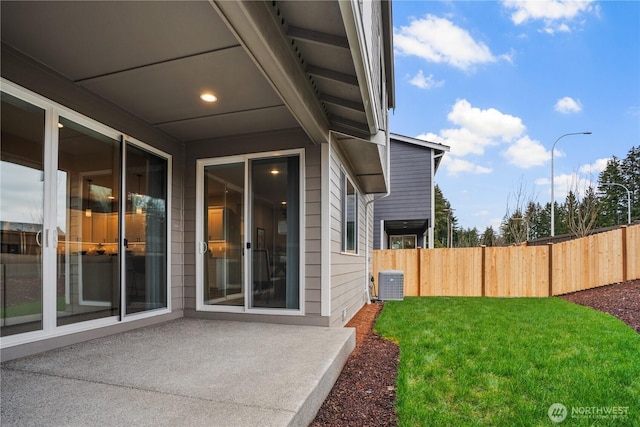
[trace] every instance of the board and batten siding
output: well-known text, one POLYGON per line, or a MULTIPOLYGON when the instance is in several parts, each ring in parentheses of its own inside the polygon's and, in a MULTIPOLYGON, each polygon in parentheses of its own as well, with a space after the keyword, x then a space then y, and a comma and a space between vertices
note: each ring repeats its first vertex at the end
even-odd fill
MULTIPOLYGON (((370 237, 366 230, 366 217, 365 213, 366 201, 369 196, 364 196, 358 187, 358 254, 347 254, 342 251, 342 194, 341 173, 343 169, 349 177, 350 172, 343 160, 342 154, 337 150, 335 145, 331 143, 330 154, 329 181, 330 195, 330 217, 331 287, 331 305, 330 326, 344 326, 366 302, 365 295, 366 242, 370 237)), ((350 176, 352 183, 357 187, 357 181, 350 176)))
POLYGON ((391 192, 389 196, 375 203, 374 218, 374 249, 380 249, 380 238, 381 234, 380 221, 431 218, 431 189, 433 185, 431 181, 431 157, 433 153, 432 149, 391 139, 391 175, 390 179, 391 185, 391 192))

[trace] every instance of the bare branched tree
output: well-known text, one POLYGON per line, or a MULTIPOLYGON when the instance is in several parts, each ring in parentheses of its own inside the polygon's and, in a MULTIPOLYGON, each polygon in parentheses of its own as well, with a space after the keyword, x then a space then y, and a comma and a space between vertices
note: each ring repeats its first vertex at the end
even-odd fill
POLYGON ((533 220, 529 216, 532 212, 526 208, 534 199, 534 194, 528 194, 526 187, 521 179, 520 183, 509 196, 507 201, 506 212, 501 225, 501 231, 506 243, 520 244, 528 239, 528 233, 529 223, 533 220))
POLYGON ((569 229, 578 237, 586 237, 594 228, 597 221, 600 208, 599 201, 595 191, 595 186, 591 180, 586 187, 582 195, 577 181, 572 184, 572 188, 569 192, 566 199, 567 213, 567 218, 569 229))

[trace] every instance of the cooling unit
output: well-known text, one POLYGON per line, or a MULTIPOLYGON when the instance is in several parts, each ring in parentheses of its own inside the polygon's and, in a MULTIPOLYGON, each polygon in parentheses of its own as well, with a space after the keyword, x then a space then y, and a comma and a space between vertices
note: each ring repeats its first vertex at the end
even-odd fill
POLYGON ((378 298, 383 301, 388 300, 403 300, 404 275, 403 271, 393 270, 387 270, 383 271, 380 271, 378 277, 378 298))

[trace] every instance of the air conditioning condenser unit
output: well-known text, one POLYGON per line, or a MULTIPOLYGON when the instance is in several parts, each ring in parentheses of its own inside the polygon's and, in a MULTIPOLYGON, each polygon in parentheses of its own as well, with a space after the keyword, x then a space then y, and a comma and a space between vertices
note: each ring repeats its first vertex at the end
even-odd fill
POLYGON ((378 298, 383 301, 394 300, 403 300, 404 276, 403 271, 395 270, 385 270, 378 273, 378 298))

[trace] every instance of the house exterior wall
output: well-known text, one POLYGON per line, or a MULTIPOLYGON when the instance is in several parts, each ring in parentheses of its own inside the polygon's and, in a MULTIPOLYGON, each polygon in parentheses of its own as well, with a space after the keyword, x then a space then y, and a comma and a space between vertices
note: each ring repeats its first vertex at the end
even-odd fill
POLYGON ((352 178, 342 155, 334 144, 330 144, 329 173, 330 203, 330 243, 331 271, 330 275, 331 287, 331 305, 330 326, 344 326, 365 303, 364 284, 366 269, 367 243, 371 238, 371 233, 367 232, 366 225, 366 209, 370 211, 371 205, 366 206, 366 202, 370 196, 364 196, 358 189, 358 254, 347 254, 342 251, 342 192, 341 173, 342 169, 350 177, 353 184, 357 186, 357 182, 352 178))
POLYGON ((431 190, 433 186, 431 169, 432 165, 431 158, 434 154, 432 149, 392 140, 390 148, 391 184, 391 194, 385 198, 375 202, 374 221, 374 249, 381 249, 380 244, 382 230, 381 230, 380 220, 398 220, 428 218, 431 223, 431 190))
POLYGON ((268 322, 311 325, 328 325, 328 319, 321 316, 321 152, 321 147, 313 144, 302 130, 289 131, 232 137, 216 140, 201 141, 187 144, 185 150, 185 211, 185 255, 184 259, 185 279, 185 315, 189 317, 234 320, 264 321, 268 322), (198 159, 223 157, 251 153, 271 152, 299 148, 304 148, 304 188, 305 200, 303 213, 305 224, 304 243, 305 251, 300 260, 305 264, 303 315, 271 315, 247 313, 232 313, 196 311, 196 176, 196 163, 198 159))

